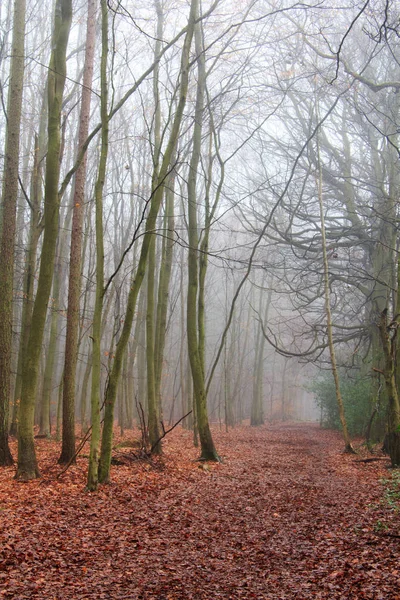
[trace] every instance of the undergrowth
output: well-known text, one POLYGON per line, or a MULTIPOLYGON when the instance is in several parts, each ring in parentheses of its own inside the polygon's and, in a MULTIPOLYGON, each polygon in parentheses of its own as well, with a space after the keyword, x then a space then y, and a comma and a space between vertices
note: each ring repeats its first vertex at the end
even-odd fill
POLYGON ((383 502, 387 507, 396 512, 400 511, 400 469, 395 469, 392 473, 390 478, 386 478, 381 480, 381 481, 384 486, 383 502))

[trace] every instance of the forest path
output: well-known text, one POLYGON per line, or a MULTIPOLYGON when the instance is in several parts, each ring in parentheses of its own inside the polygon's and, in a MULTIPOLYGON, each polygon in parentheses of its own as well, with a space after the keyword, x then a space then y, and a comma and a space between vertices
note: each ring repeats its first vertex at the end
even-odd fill
POLYGON ((0 598, 81 599, 208 600, 219 599, 326 599, 400 599, 400 545, 399 516, 382 503, 382 477, 390 478, 387 461, 364 463, 357 457, 341 454, 343 444, 339 434, 319 429, 316 425, 286 424, 259 428, 239 427, 227 433, 214 429, 215 442, 225 462, 204 467, 193 460, 197 456, 188 431, 176 430, 166 438, 166 458, 154 467, 144 462, 112 468, 113 483, 103 487, 95 494, 83 493, 85 457, 60 480, 54 480, 55 444, 40 441, 40 455, 45 464, 43 481, 23 484, 11 480, 12 468, 0 472, 0 598))

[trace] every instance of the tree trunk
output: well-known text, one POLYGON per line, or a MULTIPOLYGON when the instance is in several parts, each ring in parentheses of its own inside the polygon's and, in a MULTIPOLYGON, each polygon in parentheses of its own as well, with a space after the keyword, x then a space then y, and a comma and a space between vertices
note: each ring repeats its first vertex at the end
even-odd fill
POLYGON ((53 291, 53 302, 51 308, 51 317, 50 334, 48 346, 46 354, 46 359, 44 371, 43 386, 40 403, 40 411, 39 434, 49 438, 51 433, 50 410, 55 360, 57 344, 58 324, 58 320, 59 286, 60 282, 59 273, 56 273, 54 280, 53 291))
POLYGON ((11 389, 12 326, 13 304, 14 256, 16 231, 16 216, 17 210, 20 133, 23 88, 24 66, 25 18, 26 7, 25 0, 14 0, 14 9, 12 52, 10 74, 10 83, 7 107, 7 121, 6 132, 3 189, 0 229, 1 238, 0 251, 0 365, 0 465, 4 466, 12 464, 13 460, 8 443, 9 408, 11 389))
MULTIPOLYGON (((155 302, 154 298, 155 292, 155 235, 153 235, 150 244, 148 260, 147 289, 147 303, 146 326, 146 353, 147 375, 147 395, 148 417, 148 432, 150 445, 152 446, 160 437, 156 404, 155 387, 155 349, 154 326, 154 318, 155 302)), ((156 454, 161 454, 161 442, 153 449, 156 454)))
POLYGON ((104 291, 104 250, 103 227, 103 194, 108 153, 108 136, 109 128, 108 105, 107 65, 108 53, 108 8, 106 0, 101 0, 102 28, 101 84, 101 116, 102 126, 100 159, 95 190, 96 212, 96 282, 95 303, 92 330, 93 345, 92 350, 92 377, 91 400, 91 424, 92 428, 87 485, 89 492, 97 489, 99 477, 100 441, 101 434, 100 411, 101 369, 101 326, 104 291))
MULTIPOLYGON (((179 285, 180 307, 180 328, 181 332, 180 339, 179 365, 180 375, 181 407, 182 415, 187 414, 192 408, 191 378, 190 365, 187 358, 185 334, 185 311, 184 278, 184 247, 181 248, 179 271, 179 285)), ((193 429, 194 421, 194 415, 193 412, 182 421, 182 426, 187 429, 193 429)))
MULTIPOLYGON (((201 40, 201 32, 199 23, 196 23, 196 48, 198 71, 198 79, 193 140, 193 149, 189 168, 188 185, 188 238, 189 242, 188 259, 187 327, 188 351, 191 368, 196 408, 197 427, 201 446, 201 458, 205 460, 219 461, 219 457, 214 446, 208 419, 203 347, 205 334, 204 327, 204 299, 201 294, 198 299, 199 278, 198 253, 197 198, 196 190, 197 172, 200 157, 201 145, 202 124, 204 108, 205 80, 205 63, 201 40), (198 308, 201 313, 200 320, 198 314, 198 308)), ((201 266, 200 280, 204 275, 204 267, 201 266)))
POLYGON ((66 52, 72 16, 72 0, 57 0, 55 14, 48 82, 48 149, 46 165, 44 220, 45 226, 38 285, 32 316, 32 321, 27 350, 27 359, 23 374, 18 437, 18 467, 16 475, 17 479, 29 480, 40 476, 35 453, 33 432, 35 396, 42 343, 48 303, 52 284, 59 217, 59 202, 58 187, 60 166, 59 162, 61 145, 60 130, 62 102, 66 73, 66 52))
MULTIPOLYGON (((265 338, 262 332, 261 324, 259 324, 257 331, 256 353, 255 360, 255 373, 253 387, 253 395, 251 411, 251 426, 258 426, 264 424, 263 397, 264 356, 265 338)), ((272 295, 272 284, 269 290, 265 307, 264 318, 264 326, 267 322, 272 295)))
MULTIPOLYGON (((147 291, 146 334, 147 387, 148 425, 149 442, 152 447, 160 437, 158 425, 158 417, 156 389, 156 377, 155 368, 156 364, 155 341, 155 293, 156 271, 156 238, 154 233, 149 246, 148 258, 147 291)), ((153 164, 153 175, 152 188, 155 189, 158 181, 161 146, 161 112, 159 92, 159 60, 163 30, 163 12, 159 0, 154 0, 157 14, 157 31, 155 49, 155 67, 153 73, 153 94, 155 106, 154 119, 154 141, 153 164)), ((159 455, 162 451, 161 440, 153 450, 159 455)))
POLYGON ((387 310, 385 309, 381 314, 380 320, 378 325, 384 356, 384 368, 383 372, 388 398, 388 433, 385 440, 389 453, 393 467, 400 467, 400 402, 396 382, 395 353, 396 337, 397 333, 398 323, 394 322, 388 325, 387 310))
POLYGON ((137 321, 135 327, 135 333, 137 336, 138 341, 137 360, 137 402, 142 405, 144 412, 147 412, 146 374, 146 338, 145 317, 146 291, 147 293, 146 286, 143 286, 141 290, 138 302, 137 321))
POLYGON ((161 384, 167 325, 167 321, 169 292, 172 269, 172 265, 174 241, 173 235, 174 229, 174 193, 175 171, 170 176, 166 187, 165 198, 165 222, 161 261, 159 277, 156 327, 155 334, 155 393, 157 405, 161 407, 161 384))
POLYGON ((81 427, 82 435, 84 435, 88 428, 87 408, 88 402, 87 404, 88 389, 92 366, 92 354, 89 352, 83 376, 81 389, 80 402, 81 427))
MULTIPOLYGON (((18 354, 17 372, 14 395, 14 403, 12 415, 11 430, 11 434, 16 436, 18 430, 19 410, 22 382, 22 376, 26 362, 26 355, 30 329, 34 299, 34 284, 36 268, 37 250, 42 229, 40 222, 40 207, 41 203, 40 182, 40 170, 41 154, 40 149, 44 152, 43 148, 44 144, 43 135, 44 132, 40 132, 43 134, 35 137, 35 146, 33 170, 31 181, 31 194, 30 219, 28 239, 28 247, 26 252, 25 269, 23 277, 23 301, 21 323, 21 330, 18 354)), ((43 117, 45 112, 43 106, 42 115, 43 117)))
MULTIPOLYGON (((75 460, 75 408, 76 374, 79 340, 80 294, 81 290, 82 238, 84 211, 85 188, 87 155, 85 155, 76 173, 73 198, 73 210, 69 269, 67 319, 65 349, 63 395, 62 448, 58 463, 65 464, 75 460)), ((80 116, 78 140, 78 154, 82 147, 88 135, 93 74, 96 27, 96 14, 97 0, 89 0, 87 11, 86 45, 80 116)))
POLYGON ((318 165, 319 170, 318 179, 318 198, 320 211, 321 231, 322 248, 323 258, 325 302, 325 309, 329 349, 333 376, 335 384, 336 396, 345 445, 345 452, 354 453, 350 438, 348 431, 340 385, 339 376, 336 359, 336 355, 333 340, 333 329, 330 303, 329 270, 324 215, 322 182, 322 176, 319 147, 317 138, 317 143, 318 165))
POLYGON ((129 294, 125 318, 121 335, 116 348, 115 357, 106 392, 105 413, 102 441, 101 456, 99 476, 102 482, 107 481, 109 477, 111 458, 114 409, 118 384, 120 376, 123 356, 128 342, 134 315, 138 294, 145 275, 150 244, 154 234, 157 218, 163 195, 163 188, 177 143, 187 96, 190 64, 190 49, 193 36, 198 0, 192 0, 188 25, 182 52, 180 76, 179 100, 167 147, 166 147, 156 186, 153 192, 149 213, 146 222, 146 227, 137 269, 129 294))

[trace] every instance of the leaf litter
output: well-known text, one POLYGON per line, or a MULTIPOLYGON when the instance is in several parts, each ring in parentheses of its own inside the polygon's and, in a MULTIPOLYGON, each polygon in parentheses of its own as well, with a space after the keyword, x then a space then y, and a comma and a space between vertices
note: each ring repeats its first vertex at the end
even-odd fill
POLYGON ((284 424, 257 428, 241 426, 226 432, 213 429, 216 446, 224 461, 220 464, 196 462, 197 451, 192 445, 192 433, 177 428, 164 441, 164 456, 150 461, 131 461, 112 467, 112 482, 91 494, 84 491, 87 458, 82 457, 61 477, 57 479, 59 446, 55 441, 38 440, 38 454, 44 478, 27 483, 13 481, 13 467, 0 470, 0 598, 61 600, 128 599, 136 600, 289 599, 400 599, 400 538, 399 513, 396 504, 385 502, 384 481, 390 479, 389 461, 361 462, 359 458, 342 453, 343 443, 339 434, 306 424, 284 424))

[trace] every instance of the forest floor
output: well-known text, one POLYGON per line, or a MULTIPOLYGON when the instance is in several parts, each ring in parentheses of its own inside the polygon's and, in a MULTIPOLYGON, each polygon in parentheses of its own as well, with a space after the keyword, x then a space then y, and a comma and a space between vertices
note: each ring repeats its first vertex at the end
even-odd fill
POLYGON ((169 600, 260 599, 400 599, 400 498, 392 484, 400 472, 389 469, 389 461, 361 462, 365 452, 355 456, 342 454, 343 443, 339 434, 306 424, 287 424, 253 428, 242 426, 225 433, 217 428, 213 431, 217 448, 224 463, 205 465, 195 461, 197 455, 190 433, 177 428, 165 438, 164 458, 112 467, 112 483, 101 487, 97 493, 84 493, 87 458, 80 456, 78 463, 57 479, 59 444, 38 439, 38 454, 43 476, 41 480, 24 483, 13 481, 14 468, 0 469, 0 598, 72 600, 95 599, 169 600))

